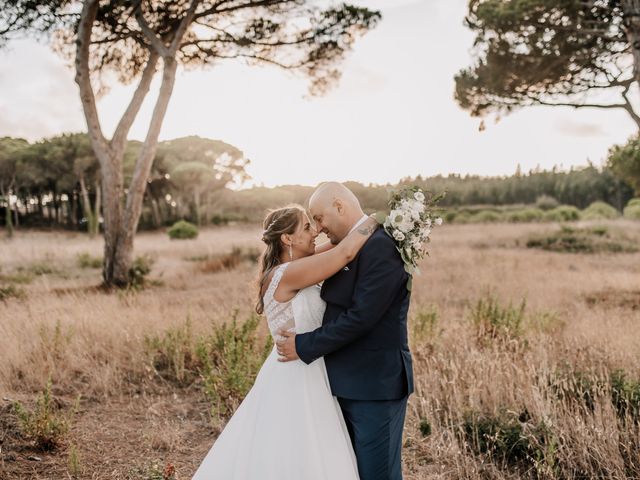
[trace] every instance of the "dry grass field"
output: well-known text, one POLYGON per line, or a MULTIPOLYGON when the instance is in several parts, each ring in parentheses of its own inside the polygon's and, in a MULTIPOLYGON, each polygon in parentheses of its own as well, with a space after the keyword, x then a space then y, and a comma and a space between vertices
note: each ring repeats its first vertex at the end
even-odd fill
MULTIPOLYGON (((556 224, 494 225, 445 225, 432 234, 431 255, 414 281, 411 312, 411 334, 417 389, 410 402, 404 453, 405 479, 640 478, 640 253, 565 253, 526 248, 529 236, 559 230, 556 224)), ((149 285, 137 291, 108 293, 99 289, 100 270, 91 267, 91 258, 101 256, 102 241, 74 233, 18 232, 13 240, 0 243, 0 479, 189 479, 219 433, 226 417, 211 413, 210 383, 195 371, 198 340, 235 316, 240 323, 250 318, 255 299, 256 264, 246 260, 225 264, 215 257, 239 247, 247 251, 260 249, 258 226, 231 226, 205 230, 194 240, 171 241, 164 233, 139 233, 135 253, 153 260, 149 285), (38 447, 38 432, 48 431, 57 445, 38 447)), ((623 235, 632 243, 640 244, 640 223, 619 220, 582 226, 604 225, 607 234, 623 235)), ((267 326, 260 324, 256 335, 264 338, 267 326)))

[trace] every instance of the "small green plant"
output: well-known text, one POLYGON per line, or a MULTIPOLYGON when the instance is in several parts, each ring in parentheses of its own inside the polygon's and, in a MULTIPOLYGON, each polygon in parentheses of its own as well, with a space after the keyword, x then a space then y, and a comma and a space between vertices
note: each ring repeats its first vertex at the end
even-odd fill
POLYGON ((136 290, 143 288, 146 284, 146 276, 149 274, 154 263, 154 259, 150 255, 147 254, 140 256, 135 258, 129 271, 130 281, 129 289, 136 290))
POLYGON ((550 375, 549 386, 561 402, 570 407, 576 407, 579 409, 585 409, 590 412, 594 411, 597 398, 603 395, 606 383, 594 373, 577 369, 566 364, 562 364, 550 375))
POLYGON ((517 339, 523 335, 524 331, 525 309, 526 301, 523 299, 519 306, 514 307, 511 303, 504 308, 492 294, 485 298, 480 298, 470 312, 471 320, 474 327, 477 339, 483 344, 486 344, 496 340, 510 340, 517 339))
POLYGON ((84 252, 77 255, 77 260, 78 266, 82 269, 98 269, 102 267, 103 261, 101 257, 95 257, 86 252, 84 252))
POLYGON ((629 419, 636 423, 640 423, 640 380, 634 380, 630 379, 624 370, 619 369, 611 372, 610 379, 612 402, 618 415, 622 420, 629 419))
POLYGON ((157 460, 152 462, 147 466, 133 469, 133 475, 141 480, 177 480, 176 471, 175 466, 171 463, 167 463, 163 464, 161 461, 157 460))
POLYGON ((430 436, 432 432, 432 426, 428 419, 424 417, 420 419, 419 428, 422 435, 424 437, 430 436))
POLYGON ((197 237, 199 232, 197 226, 189 222, 184 220, 180 220, 173 225, 167 232, 170 238, 179 240, 184 239, 192 239, 197 237))
POLYGON ((433 343, 438 336, 440 332, 438 328, 438 314, 437 309, 433 306, 425 309, 419 309, 413 318, 412 327, 412 340, 415 345, 419 345, 425 343, 433 343))
POLYGON ((0 286, 0 301, 5 301, 11 298, 22 299, 26 298, 26 294, 24 289, 17 287, 13 285, 8 285, 6 286, 0 286))
POLYGON ((26 267, 19 267, 17 272, 24 274, 34 276, 39 276, 56 274, 60 273, 58 269, 45 260, 32 263, 26 267))
POLYGON ((200 374, 203 379, 206 393, 212 405, 212 417, 224 418, 234 411, 251 387, 260 368, 273 347, 272 337, 267 336, 266 340, 261 340, 257 332, 260 318, 253 313, 244 323, 239 324, 237 320, 237 312, 235 312, 230 323, 214 327, 213 333, 209 336, 200 340, 197 346, 197 353, 201 366, 200 374))
POLYGON ((189 385, 196 377, 198 370, 197 360, 195 354, 195 341, 193 337, 191 321, 189 316, 184 324, 170 329, 161 336, 145 336, 144 342, 146 349, 149 353, 152 367, 166 379, 175 382, 179 385, 189 385))
POLYGON ((547 471, 554 463, 554 458, 557 447, 557 442, 549 426, 543 421, 533 421, 526 409, 520 412, 504 409, 495 414, 484 414, 477 412, 469 412, 464 415, 461 429, 461 439, 465 445, 469 445, 475 453, 487 456, 494 461, 513 467, 518 467, 528 470, 532 467, 540 473, 547 471))
POLYGON ((82 473, 83 469, 81 463, 81 458, 79 453, 75 445, 71 445, 69 449, 68 460, 68 471, 72 478, 79 478, 82 473))
POLYGON ((17 284, 28 284, 32 282, 35 276, 24 271, 20 271, 13 274, 0 274, 0 282, 12 283, 17 284))
POLYGON ((33 440, 36 448, 42 451, 51 451, 56 449, 63 443, 65 435, 67 434, 72 417, 77 410, 80 398, 77 398, 75 406, 69 415, 65 415, 59 411, 59 408, 53 398, 51 391, 52 385, 51 378, 49 378, 45 388, 37 398, 36 405, 33 410, 29 410, 21 402, 14 402, 13 405, 14 410, 19 419, 22 433, 28 438, 33 440))

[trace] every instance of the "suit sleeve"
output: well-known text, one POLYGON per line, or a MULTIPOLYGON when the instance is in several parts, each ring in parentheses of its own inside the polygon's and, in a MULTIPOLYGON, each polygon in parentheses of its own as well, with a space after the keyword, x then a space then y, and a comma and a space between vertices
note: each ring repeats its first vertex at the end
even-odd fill
POLYGON ((372 238, 361 252, 359 274, 354 290, 352 306, 338 317, 335 322, 325 325, 311 332, 296 335, 295 340, 297 353, 301 359, 308 364, 319 358, 337 350, 365 335, 373 329, 392 303, 400 288, 406 285, 407 276, 403 264, 391 239, 386 234, 372 238))

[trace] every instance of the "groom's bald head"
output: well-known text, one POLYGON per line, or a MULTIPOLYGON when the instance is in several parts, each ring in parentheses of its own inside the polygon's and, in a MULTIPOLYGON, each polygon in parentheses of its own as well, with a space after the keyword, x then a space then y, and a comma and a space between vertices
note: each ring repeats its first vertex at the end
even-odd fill
POLYGON ((363 211, 357 198, 352 191, 339 182, 327 182, 320 185, 314 192, 309 200, 309 209, 311 214, 317 225, 319 230, 327 234, 332 243, 336 244, 346 236, 351 228, 363 216, 363 211))

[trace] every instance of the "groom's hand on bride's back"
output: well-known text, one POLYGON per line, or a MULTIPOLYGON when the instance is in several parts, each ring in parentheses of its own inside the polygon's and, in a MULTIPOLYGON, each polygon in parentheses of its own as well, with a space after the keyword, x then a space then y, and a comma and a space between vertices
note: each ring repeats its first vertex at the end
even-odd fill
POLYGON ((281 329, 277 334, 282 338, 276 341, 278 355, 279 355, 278 361, 283 362, 287 362, 300 359, 296 351, 295 340, 296 333, 281 329))

